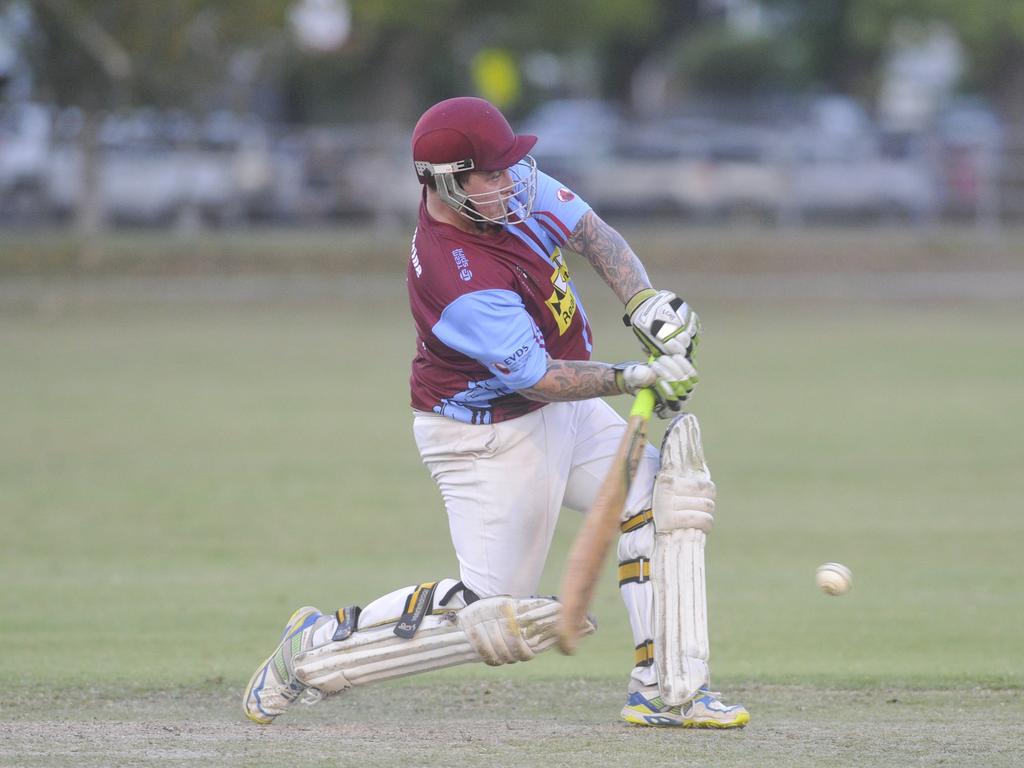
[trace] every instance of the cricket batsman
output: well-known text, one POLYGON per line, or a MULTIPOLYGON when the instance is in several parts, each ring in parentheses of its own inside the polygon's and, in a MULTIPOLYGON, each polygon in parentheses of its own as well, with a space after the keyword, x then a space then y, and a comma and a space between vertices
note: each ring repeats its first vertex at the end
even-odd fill
MULTIPOLYGON (((695 312, 671 291, 653 289, 641 262, 623 238, 572 191, 539 170, 529 153, 538 139, 515 133, 497 108, 482 98, 460 97, 439 102, 422 115, 412 133, 413 166, 423 190, 407 270, 407 286, 417 342, 410 380, 413 434, 421 456, 443 498, 459 567, 458 578, 439 578, 396 590, 361 607, 353 604, 329 613, 303 606, 289 618, 276 648, 254 673, 243 695, 243 712, 255 723, 269 724, 299 698, 310 702, 361 685, 470 662, 498 665, 528 660, 556 643, 559 602, 536 594, 561 507, 587 512, 611 464, 626 423, 602 398, 652 389, 659 417, 675 416, 659 451, 647 443, 626 499, 617 549, 620 591, 631 624, 635 656, 620 717, 638 726, 736 728, 750 720, 745 707, 725 704, 710 689, 704 545, 713 523, 715 490, 704 458, 697 418, 680 412, 698 380, 692 359, 701 326, 695 312), (642 344, 644 362, 607 363, 590 360, 594 335, 567 266, 566 249, 585 259, 626 307, 624 319, 642 344)), ((595 629, 588 619, 581 632, 595 629)))

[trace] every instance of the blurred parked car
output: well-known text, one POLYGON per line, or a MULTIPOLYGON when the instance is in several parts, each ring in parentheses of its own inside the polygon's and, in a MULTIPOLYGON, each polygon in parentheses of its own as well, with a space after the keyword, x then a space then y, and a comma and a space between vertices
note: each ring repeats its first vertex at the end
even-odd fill
MULTIPOLYGON (((533 153, 541 169, 564 182, 603 213, 610 215, 722 220, 735 218, 795 222, 802 218, 921 219, 943 214, 997 217, 1018 194, 1024 211, 1024 137, 1014 142, 991 112, 977 105, 957 103, 941 115, 934 132, 880 132, 864 110, 845 96, 693 104, 685 113, 659 118, 630 118, 612 104, 591 99, 550 101, 516 126, 539 136, 533 153)), ((297 225, 340 220, 373 221, 382 226, 407 225, 414 217, 420 190, 410 167, 407 125, 271 126, 253 116, 217 111, 201 119, 179 111, 140 109, 106 116, 98 130, 95 176, 107 220, 117 225, 229 226, 254 221, 297 225)), ((89 126, 82 111, 25 104, 0 107, 0 220, 35 222, 69 216, 83 198, 83 131, 89 126)))
POLYGON ((27 218, 38 216, 46 209, 48 156, 51 138, 51 114, 48 108, 33 102, 0 108, 0 219, 27 218))
POLYGON ((911 161, 872 157, 802 163, 793 166, 790 190, 791 204, 802 216, 837 218, 842 217, 921 220, 931 215, 937 202, 933 184, 925 167, 911 161))
MULTIPOLYGON (((195 122, 182 117, 169 119, 151 110, 140 110, 131 114, 110 116, 102 122, 98 135, 98 189, 106 216, 115 224, 160 225, 194 219, 196 223, 226 224, 253 217, 256 211, 265 210, 266 198, 275 182, 271 140, 264 125, 254 120, 233 120, 228 129, 223 116, 216 115, 208 122, 195 122)), ((59 215, 69 216, 83 192, 83 149, 76 133, 62 132, 62 141, 53 146, 47 166, 48 206, 59 215)))
POLYGON ((623 124, 623 119, 618 109, 607 102, 594 99, 563 99, 546 102, 517 126, 518 133, 537 135, 538 141, 531 153, 542 170, 585 195, 593 192, 585 178, 589 175, 588 165, 606 156, 612 151, 623 124))
POLYGON ((983 103, 975 100, 960 100, 947 106, 938 117, 936 126, 938 190, 945 213, 955 215, 967 214, 976 215, 987 206, 989 215, 998 215, 996 208, 1001 206, 1011 211, 1024 209, 1024 161, 1019 150, 1007 152, 1007 131, 995 113, 983 103))
POLYGON ((900 219, 918 221, 933 215, 937 204, 934 181, 924 143, 905 137, 888 137, 872 132, 866 135, 851 136, 848 141, 827 143, 806 131, 797 131, 793 137, 794 142, 789 165, 788 205, 799 215, 814 218, 900 219))
POLYGON ((581 170, 583 196, 600 209, 613 213, 708 218, 723 218, 754 215, 770 221, 776 217, 786 186, 784 171, 775 158, 774 134, 769 130, 723 123, 710 119, 687 118, 623 124, 617 139, 608 151, 592 158, 581 170))

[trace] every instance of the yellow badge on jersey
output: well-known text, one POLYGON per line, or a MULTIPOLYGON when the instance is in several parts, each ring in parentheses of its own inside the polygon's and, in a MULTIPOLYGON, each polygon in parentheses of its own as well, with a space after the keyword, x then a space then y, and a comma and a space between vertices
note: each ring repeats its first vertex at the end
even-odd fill
POLYGON ((553 314, 559 327, 559 335, 563 335, 569 327, 576 312, 576 298, 569 284, 570 276, 568 269, 560 249, 556 248, 550 257, 556 268, 550 277, 553 287, 553 293, 546 302, 553 314))

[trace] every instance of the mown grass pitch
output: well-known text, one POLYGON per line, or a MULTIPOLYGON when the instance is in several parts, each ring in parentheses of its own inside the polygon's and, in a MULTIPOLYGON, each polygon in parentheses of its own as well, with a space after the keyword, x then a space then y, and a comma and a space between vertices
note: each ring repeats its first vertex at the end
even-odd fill
POLYGON ((332 699, 264 728, 237 720, 235 691, 228 686, 108 692, 97 699, 78 688, 46 699, 51 707, 27 717, 23 708, 3 707, 16 719, 0 722, 0 765, 99 768, 112 765, 201 766, 297 765, 302 766, 526 766, 530 768, 566 768, 644 764, 784 767, 823 766, 1020 765, 1019 724, 1024 713, 1018 691, 977 689, 951 690, 880 689, 871 691, 801 686, 741 685, 732 689, 756 710, 756 720, 744 730, 728 732, 655 730, 628 726, 607 716, 621 706, 620 686, 603 680, 570 678, 527 683, 506 678, 489 682, 452 679, 440 684, 393 685, 354 691, 346 699, 332 699))
MULTIPOLYGON (((39 288, 39 300, 0 306, 0 400, 4 412, 0 453, 0 683, 3 689, 0 765, 218 764, 470 764, 567 765, 638 758, 693 759, 718 765, 935 764, 948 758, 1008 766, 1016 759, 1024 682, 1024 600, 1020 593, 1024 477, 1019 470, 1024 416, 1024 302, 898 301, 809 301, 724 291, 701 298, 701 280, 664 276, 697 304, 707 329, 698 361, 702 379, 694 400, 720 496, 718 520, 709 547, 711 629, 716 687, 749 705, 754 719, 744 734, 648 733, 615 723, 632 648, 610 565, 595 606, 602 626, 573 659, 550 653, 528 664, 499 670, 465 667, 323 703, 261 731, 241 721, 236 696, 293 608, 309 602, 330 610, 404 584, 456 573, 440 499, 414 451, 407 407, 407 373, 412 344, 400 277, 335 277, 309 301, 289 297, 219 303, 205 292, 143 302, 80 295, 62 285, 39 288), (854 569, 854 589, 843 598, 826 598, 813 587, 814 566, 833 559, 854 569)), ((612 302, 591 280, 581 280, 603 360, 637 355, 612 302)), ((565 514, 541 589, 553 592, 576 520, 565 514)))

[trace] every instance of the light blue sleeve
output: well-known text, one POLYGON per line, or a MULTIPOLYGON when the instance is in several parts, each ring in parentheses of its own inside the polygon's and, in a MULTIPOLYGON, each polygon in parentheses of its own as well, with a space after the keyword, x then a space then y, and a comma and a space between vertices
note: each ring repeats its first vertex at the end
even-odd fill
POLYGON ((560 244, 564 243, 583 216, 591 210, 591 206, 559 181, 539 171, 537 175, 537 191, 532 213, 550 231, 557 233, 556 238, 560 244))
POLYGON ((547 371, 547 355, 542 334, 527 311, 520 297, 512 291, 501 289, 489 289, 461 295, 446 307, 432 330, 436 337, 449 347, 476 360, 486 367, 504 384, 514 390, 534 386, 547 371))

